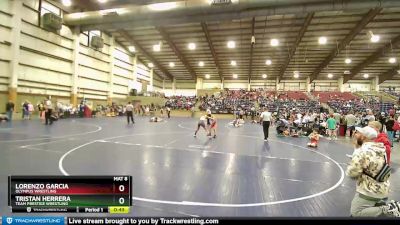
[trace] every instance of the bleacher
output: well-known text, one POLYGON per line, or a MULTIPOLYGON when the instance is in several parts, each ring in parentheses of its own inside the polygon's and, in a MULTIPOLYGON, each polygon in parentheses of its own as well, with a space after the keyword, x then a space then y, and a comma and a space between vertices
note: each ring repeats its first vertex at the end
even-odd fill
POLYGON ((318 111, 321 105, 316 101, 311 101, 305 93, 301 92, 276 92, 257 90, 250 91, 240 90, 236 90, 234 91, 229 91, 221 92, 220 95, 203 98, 200 108, 202 110, 210 109, 214 113, 232 113, 236 110, 241 109, 246 112, 249 112, 251 108, 257 105, 261 107, 267 107, 272 112, 281 112, 286 110, 291 111, 294 109, 302 113, 313 111, 318 111))
POLYGON ((400 98, 400 92, 390 91, 383 91, 386 93, 396 97, 400 98))
POLYGON ((332 92, 312 92, 312 95, 316 97, 322 103, 327 103, 330 101, 335 100, 344 101, 355 100, 359 98, 350 92, 342 92, 334 91, 332 92))
POLYGON ((197 101, 196 97, 177 96, 166 97, 167 100, 165 104, 165 106, 167 106, 171 108, 172 109, 184 109, 189 110, 195 105, 197 101))
POLYGON ((287 92, 281 92, 277 93, 277 97, 278 99, 289 100, 307 100, 309 99, 307 95, 303 92, 295 91, 289 91, 287 92))

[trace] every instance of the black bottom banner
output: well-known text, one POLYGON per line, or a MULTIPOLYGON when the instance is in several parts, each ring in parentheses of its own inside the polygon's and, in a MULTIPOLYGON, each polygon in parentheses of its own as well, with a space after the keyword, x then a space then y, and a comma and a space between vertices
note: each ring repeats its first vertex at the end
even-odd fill
POLYGON ((258 224, 262 225, 269 224, 267 225, 277 224, 310 225, 314 224, 319 225, 371 225, 379 225, 400 224, 400 219, 387 219, 365 218, 360 219, 350 218, 182 218, 160 217, 146 217, 142 218, 132 217, 68 217, 66 225, 80 225, 84 224, 101 225, 157 225, 180 224, 198 224, 202 225, 225 224, 258 224))

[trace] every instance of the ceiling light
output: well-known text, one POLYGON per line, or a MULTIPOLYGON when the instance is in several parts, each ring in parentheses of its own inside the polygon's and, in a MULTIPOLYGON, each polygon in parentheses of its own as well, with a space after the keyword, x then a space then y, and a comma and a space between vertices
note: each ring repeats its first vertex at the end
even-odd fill
POLYGON ((175 2, 166 2, 162 3, 157 3, 148 5, 148 8, 152 10, 159 11, 169 10, 177 7, 177 3, 175 2))
POLYGON ((100 3, 106 3, 108 1, 106 0, 96 0, 100 3))
POLYGON ((368 78, 369 76, 369 74, 364 74, 363 76, 364 78, 368 78))
POLYGON ((375 43, 379 42, 380 38, 380 36, 378 35, 372 35, 370 39, 371 42, 375 43))
POLYGON ((175 65, 173 62, 170 62, 169 65, 172 69, 175 65))
POLYGON ((389 63, 393 63, 391 64, 396 63, 397 59, 396 61, 396 58, 392 57, 390 58, 389 59, 389 63))
POLYGON ((196 44, 194 43, 190 43, 189 42, 188 47, 190 50, 195 50, 196 48, 196 44))
POLYGON ((266 65, 271 65, 272 63, 272 61, 268 59, 267 61, 266 59, 266 65))
POLYGON ((345 61, 346 64, 349 64, 353 61, 349 58, 346 58, 345 61))
POLYGON ((345 69, 344 74, 348 75, 352 73, 348 70, 346 70, 345 69))
POLYGON ((273 46, 278 46, 279 44, 279 40, 277 39, 271 39, 270 43, 272 47, 273 46))
POLYGON ((152 63, 148 63, 148 67, 153 68, 154 66, 154 64, 152 63))
POLYGON ((200 67, 203 67, 204 66, 204 62, 202 61, 200 61, 199 64, 200 67))
POLYGON ((299 78, 299 72, 297 71, 292 72, 294 73, 294 78, 299 78))
POLYGON ((333 74, 331 73, 329 73, 328 76, 328 78, 333 78, 333 74))
POLYGON ((158 52, 162 51, 161 50, 161 48, 160 44, 156 44, 158 45, 153 45, 153 51, 158 52))
POLYGON ((238 78, 238 75, 237 74, 233 74, 233 78, 236 79, 238 78))
POLYGON ((232 60, 231 63, 232 66, 236 66, 237 65, 236 61, 232 60))
POLYGON ((129 46, 128 48, 130 52, 135 52, 136 51, 135 46, 129 46))
POLYGON ((67 7, 71 6, 72 4, 71 0, 62 0, 62 4, 67 7))
POLYGON ((206 79, 209 79, 210 77, 209 73, 208 75, 207 73, 205 76, 206 79))
POLYGON ((320 43, 318 44, 325 45, 327 42, 327 38, 325 37, 319 37, 318 42, 320 43))
POLYGON ((233 41, 228 41, 227 43, 227 47, 231 49, 235 48, 235 42, 233 41))
POLYGON ((267 74, 263 74, 262 77, 262 78, 266 79, 264 78, 267 78, 267 74))

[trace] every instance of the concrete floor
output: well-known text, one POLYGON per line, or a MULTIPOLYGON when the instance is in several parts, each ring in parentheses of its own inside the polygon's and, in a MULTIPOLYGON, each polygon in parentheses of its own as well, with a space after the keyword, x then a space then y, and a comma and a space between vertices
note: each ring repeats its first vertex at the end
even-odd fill
MULTIPOLYGON (((127 125, 125 118, 75 119, 61 120, 50 126, 43 125, 38 121, 16 121, 11 124, 4 123, 0 124, 0 148, 2 153, 0 159, 0 211, 9 212, 7 205, 7 175, 112 175, 127 174, 133 176, 134 205, 129 216, 182 216, 245 217, 249 216, 266 217, 301 217, 320 216, 343 217, 349 216, 350 203, 355 191, 355 183, 343 174, 349 159, 344 155, 353 152, 348 140, 330 141, 323 139, 317 149, 305 148, 308 138, 292 138, 276 137, 274 128, 271 128, 271 138, 267 144, 262 138, 262 126, 254 124, 247 124, 239 128, 234 128, 228 125, 229 120, 219 120, 218 135, 216 139, 208 139, 201 130, 197 138, 192 137, 198 120, 189 118, 175 118, 159 123, 150 123, 147 118, 137 117, 135 126, 127 125)), ((400 176, 397 170, 400 160, 398 144, 393 151, 393 165, 396 171, 392 174, 390 199, 400 199, 400 176)))

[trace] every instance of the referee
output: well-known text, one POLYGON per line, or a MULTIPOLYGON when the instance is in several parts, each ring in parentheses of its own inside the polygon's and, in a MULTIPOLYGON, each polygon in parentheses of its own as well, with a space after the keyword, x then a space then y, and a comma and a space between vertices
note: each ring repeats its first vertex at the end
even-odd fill
POLYGON ((264 107, 264 111, 261 113, 260 118, 260 122, 262 121, 264 137, 264 141, 268 141, 269 129, 271 119, 272 115, 268 110, 268 108, 266 107, 264 107))
POLYGON ((129 124, 131 119, 133 125, 135 123, 134 121, 133 114, 134 106, 130 103, 132 102, 128 102, 128 103, 125 108, 127 119, 128 124, 129 124))

